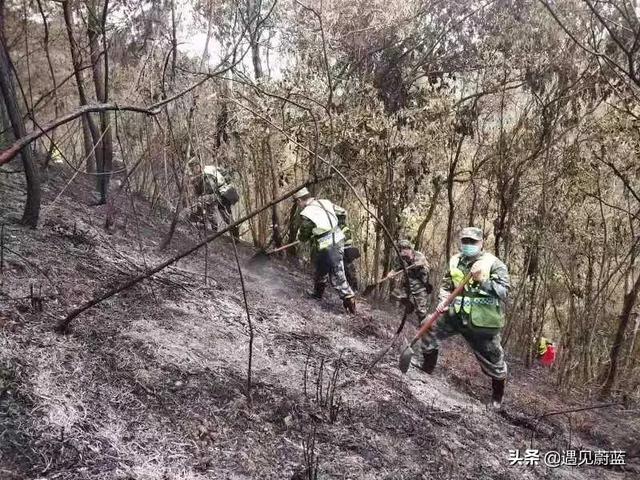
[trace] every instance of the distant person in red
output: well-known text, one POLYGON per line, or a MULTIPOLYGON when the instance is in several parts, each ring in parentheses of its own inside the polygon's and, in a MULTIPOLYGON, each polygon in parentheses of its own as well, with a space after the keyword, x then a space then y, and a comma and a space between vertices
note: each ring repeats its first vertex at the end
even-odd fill
POLYGON ((555 361, 556 355, 556 350, 554 344, 548 339, 544 337, 541 337, 538 343, 538 357, 542 365, 546 367, 551 367, 555 361))

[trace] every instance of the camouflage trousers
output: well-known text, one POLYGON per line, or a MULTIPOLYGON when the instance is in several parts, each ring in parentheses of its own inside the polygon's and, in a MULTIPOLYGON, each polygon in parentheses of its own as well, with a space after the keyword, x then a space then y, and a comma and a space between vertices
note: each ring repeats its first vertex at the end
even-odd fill
MULTIPOLYGON (((210 225, 211 231, 216 232, 220 230, 220 224, 218 215, 227 226, 234 222, 233 221, 231 206, 223 198, 219 201, 212 201, 207 203, 204 207, 198 206, 194 211, 192 215, 192 220, 202 222, 208 220, 210 225)), ((238 238, 237 226, 231 232, 234 237, 238 238)))
POLYGON ((504 359, 504 351, 502 347, 500 331, 495 332, 490 329, 479 329, 471 326, 467 317, 445 313, 431 330, 423 338, 421 347, 424 354, 439 349, 441 341, 458 334, 462 335, 471 348, 483 372, 490 377, 500 380, 507 377, 507 365, 504 359))
POLYGON ((358 282, 357 269, 354 261, 349 262, 344 261, 344 266, 345 274, 348 284, 355 293, 358 289, 358 282))
POLYGON ((405 314, 412 319, 412 323, 418 327, 428 314, 429 299, 425 288, 412 291, 413 295, 413 299, 407 297, 404 287, 400 287, 391 294, 392 298, 399 300, 401 305, 405 307, 405 314))
POLYGON ((317 292, 323 292, 329 280, 338 293, 341 299, 355 295, 348 282, 346 277, 343 259, 344 251, 344 245, 340 242, 327 249, 316 252, 314 261, 315 265, 314 282, 314 287, 317 292))

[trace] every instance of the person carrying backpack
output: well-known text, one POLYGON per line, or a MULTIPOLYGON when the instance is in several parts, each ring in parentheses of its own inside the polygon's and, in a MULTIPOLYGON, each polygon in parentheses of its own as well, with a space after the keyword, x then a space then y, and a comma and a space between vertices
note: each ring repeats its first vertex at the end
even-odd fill
POLYGON ((352 314, 356 313, 356 306, 354 293, 346 278, 343 258, 345 237, 339 217, 346 217, 346 211, 328 200, 314 198, 307 188, 303 188, 294 194, 294 198, 299 208, 302 221, 298 233, 298 239, 302 242, 311 242, 311 256, 315 267, 314 280, 314 288, 310 295, 316 299, 321 299, 329 279, 341 298, 345 309, 352 314))
MULTIPOLYGON (((194 159, 189 164, 191 171, 191 186, 194 194, 199 200, 195 210, 192 214, 192 219, 203 221, 208 220, 211 226, 212 231, 217 232, 219 228, 219 222, 216 210, 226 225, 230 225, 233 221, 232 208, 239 200, 239 195, 228 174, 219 166, 208 165, 203 168, 198 160, 194 159)), ((238 239, 238 231, 235 227, 231 232, 234 237, 238 239)))

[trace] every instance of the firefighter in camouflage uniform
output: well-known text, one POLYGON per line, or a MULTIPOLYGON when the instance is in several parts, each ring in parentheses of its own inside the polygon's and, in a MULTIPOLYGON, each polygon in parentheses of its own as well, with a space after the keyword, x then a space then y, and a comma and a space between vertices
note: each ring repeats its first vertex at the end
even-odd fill
POLYGON ((413 245, 407 240, 401 240, 398 244, 398 249, 400 252, 400 258, 396 258, 393 268, 386 276, 390 278, 402 272, 403 268, 403 262, 407 270, 409 283, 409 287, 412 297, 408 297, 406 291, 406 279, 390 294, 392 299, 400 301, 405 307, 405 313, 408 315, 415 312, 417 319, 416 323, 419 324, 424 320, 428 312, 429 295, 432 291, 432 286, 429 281, 429 267, 425 257, 421 252, 414 250, 413 245))
POLYGON ((322 297, 329 279, 341 298, 345 309, 351 313, 355 313, 356 307, 354 293, 346 278, 343 259, 344 253, 345 236, 343 230, 346 218, 345 210, 326 199, 315 199, 305 187, 294 194, 294 198, 300 210, 300 215, 302 219, 297 238, 302 242, 311 242, 311 254, 315 269, 314 278, 314 288, 310 295, 318 299, 322 297))
POLYGON ((497 409, 501 407, 507 373, 507 367, 501 342, 501 331, 504 325, 504 317, 501 303, 506 300, 510 284, 508 270, 504 263, 492 254, 483 250, 483 233, 481 229, 472 227, 462 229, 460 236, 460 252, 451 258, 442 280, 437 310, 444 313, 443 317, 425 337, 422 342, 423 363, 421 368, 428 373, 432 373, 436 365, 441 341, 457 334, 462 335, 470 346, 483 372, 492 379, 492 406, 497 409), (463 291, 448 308, 443 303, 448 296, 462 281, 469 272, 472 278, 463 291))
MULTIPOLYGON (((212 231, 218 231, 219 223, 217 212, 225 224, 229 225, 233 223, 232 208, 234 204, 238 202, 239 198, 237 191, 230 180, 230 175, 221 168, 213 165, 208 165, 203 168, 199 160, 195 158, 188 163, 191 170, 191 187, 197 200, 191 215, 191 220, 203 222, 209 221, 212 231)), ((231 232, 234 237, 238 238, 238 231, 235 227, 231 232)))

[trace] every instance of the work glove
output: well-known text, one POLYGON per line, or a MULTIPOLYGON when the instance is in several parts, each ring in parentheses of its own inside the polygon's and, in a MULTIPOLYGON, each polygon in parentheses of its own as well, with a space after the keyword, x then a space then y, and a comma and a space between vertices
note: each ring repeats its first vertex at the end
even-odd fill
POLYGON ((436 312, 441 313, 445 313, 448 309, 448 305, 443 301, 436 306, 436 312))
POLYGON ((478 261, 471 266, 470 272, 473 280, 476 282, 481 283, 489 279, 485 277, 485 276, 481 266, 478 261))

